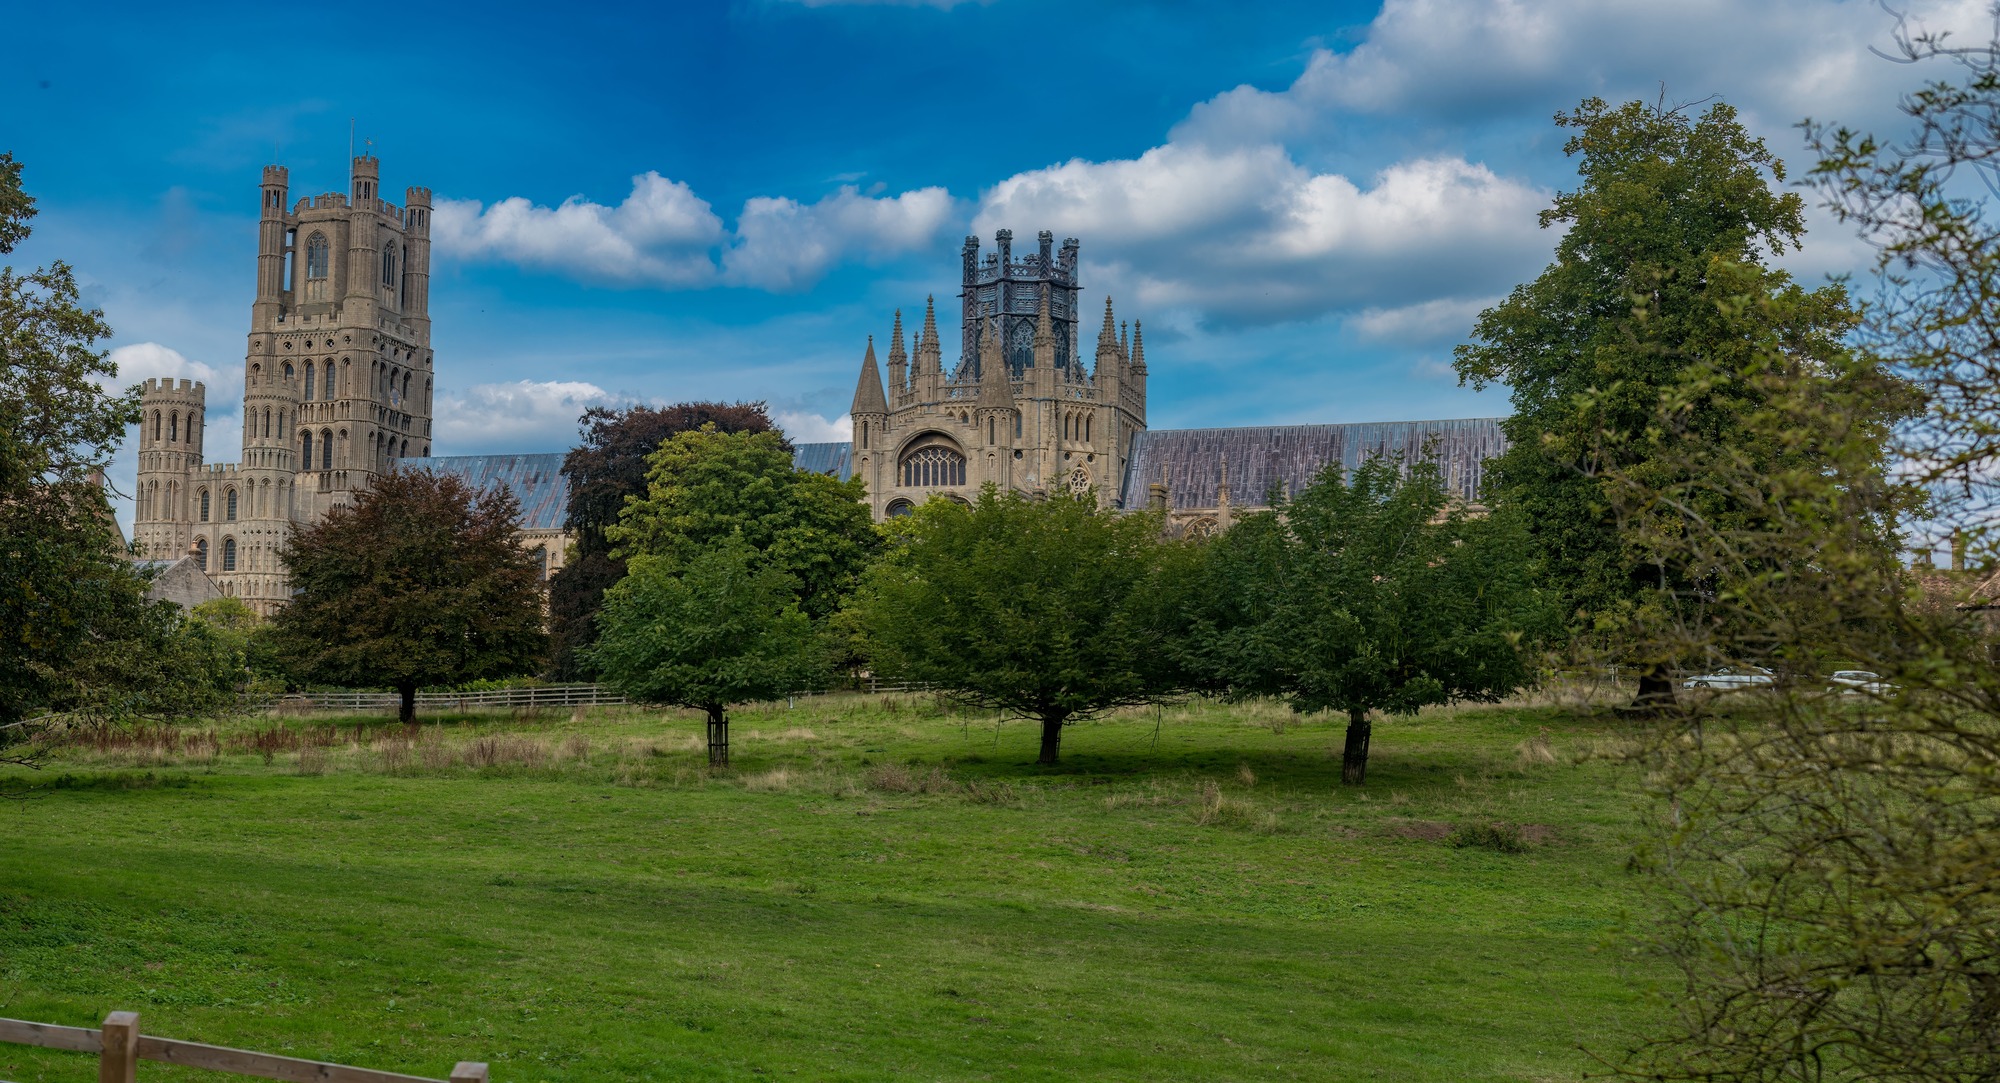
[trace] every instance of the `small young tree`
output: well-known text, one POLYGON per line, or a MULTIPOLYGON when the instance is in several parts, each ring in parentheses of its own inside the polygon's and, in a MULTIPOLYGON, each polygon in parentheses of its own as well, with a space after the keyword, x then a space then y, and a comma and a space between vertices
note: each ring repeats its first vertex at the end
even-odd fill
POLYGON ((730 538, 709 547, 682 565, 657 556, 636 556, 629 563, 627 576, 605 593, 598 639, 586 655, 610 686, 633 699, 705 711, 710 765, 723 768, 729 764, 727 707, 732 703, 773 698, 816 686, 826 678, 825 652, 811 621, 798 609, 791 577, 762 560, 747 542, 730 538))
POLYGON ((305 680, 364 687, 387 685, 401 693, 400 719, 412 721, 418 686, 516 674, 532 668, 546 645, 536 567, 514 537, 519 505, 509 491, 475 492, 456 477, 414 470, 382 476, 350 507, 336 508, 318 524, 295 531, 280 554, 291 574, 294 597, 272 620, 272 643, 292 671, 305 680))
POLYGON ((912 516, 899 541, 870 572, 856 598, 855 623, 878 671, 933 685, 951 700, 1037 721, 1041 728, 1039 764, 1057 764, 1063 727, 1117 707, 1155 702, 1183 690, 1186 682, 1164 640, 1148 590, 1164 575, 1166 546, 1157 516, 1100 511, 1093 499, 1058 492, 1045 501, 988 486, 972 506, 934 498, 912 516))
POLYGON ((1195 665, 1229 693, 1283 695, 1300 712, 1340 711, 1348 715, 1342 776, 1348 785, 1364 782, 1375 710, 1408 715, 1431 703, 1495 700, 1531 682, 1531 649, 1550 622, 1543 596, 1532 586, 1525 534, 1509 515, 1475 518, 1450 507, 1436 464, 1421 461, 1407 470, 1393 458, 1378 457, 1363 464, 1349 481, 1335 463, 1293 500, 1275 499, 1273 510, 1255 515, 1210 546, 1206 614, 1192 648, 1195 665))

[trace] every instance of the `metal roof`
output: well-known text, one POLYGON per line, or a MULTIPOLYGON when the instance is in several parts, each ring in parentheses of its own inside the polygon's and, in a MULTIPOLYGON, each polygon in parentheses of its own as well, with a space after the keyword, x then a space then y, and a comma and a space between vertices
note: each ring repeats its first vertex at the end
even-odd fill
POLYGON ((398 460, 402 469, 429 470, 461 477, 470 487, 483 491, 502 483, 511 489, 521 508, 521 528, 532 530, 557 530, 562 528, 567 514, 568 480, 561 472, 564 453, 415 457, 398 460))
POLYGON ((1416 459, 1433 438, 1447 486, 1467 501, 1476 500, 1484 478, 1484 463, 1507 448, 1499 418, 1143 431, 1135 435, 1122 487, 1123 507, 1143 507, 1149 484, 1165 476, 1171 507, 1206 508, 1217 506, 1223 460, 1227 460, 1232 505, 1261 506, 1274 482, 1293 494, 1311 482, 1329 463, 1338 462, 1349 474, 1366 459, 1386 452, 1416 459))
POLYGON ((796 469, 831 475, 843 481, 851 476, 851 443, 844 442, 806 443, 794 444, 794 465, 796 469))

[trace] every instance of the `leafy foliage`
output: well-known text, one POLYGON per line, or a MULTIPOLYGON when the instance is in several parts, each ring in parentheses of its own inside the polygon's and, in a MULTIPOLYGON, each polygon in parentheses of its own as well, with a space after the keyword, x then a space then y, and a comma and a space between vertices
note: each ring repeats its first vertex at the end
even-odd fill
POLYGON ((1196 606, 1188 650, 1191 664, 1233 695, 1282 695, 1300 712, 1341 711, 1350 718, 1343 776, 1350 784, 1364 781, 1373 710, 1410 715, 1427 705, 1459 701, 1494 701, 1532 682, 1535 647, 1548 631, 1551 610, 1533 583, 1525 530, 1511 512, 1476 518, 1452 507, 1435 462, 1416 462, 1405 474, 1398 460, 1379 456, 1363 463, 1349 480, 1335 463, 1292 500, 1281 499, 1210 544, 1202 601, 1196 606))
POLYGON ((294 531, 281 553, 290 574, 295 597, 272 621, 272 644, 295 674, 306 680, 356 687, 392 687, 402 693, 404 721, 413 717, 415 690, 421 686, 518 673, 537 663, 546 644, 535 564, 515 540, 518 504, 509 491, 475 492, 456 477, 421 470, 380 476, 352 507, 335 508, 320 523, 294 531))
MULTIPOLYGON (((1819 364, 1836 355, 1855 319, 1838 284, 1807 292, 1763 261, 1797 246, 1804 231, 1802 198, 1772 189, 1786 177, 1783 165, 1719 102, 1698 116, 1634 101, 1615 108, 1593 97, 1556 121, 1572 132, 1564 150, 1578 159, 1581 187, 1561 194, 1541 218, 1544 227, 1564 225, 1554 264, 1482 316, 1455 363, 1462 381, 1510 385, 1515 413, 1503 424, 1512 446, 1491 467, 1493 500, 1518 508, 1575 629, 1615 631, 1636 606, 1701 574, 1634 549, 1612 510, 1603 479, 1607 471, 1652 471, 1651 484, 1672 485, 1665 471, 1686 467, 1686 458, 1655 443, 1658 395, 1698 365, 1707 373, 1699 396, 1685 397, 1676 430, 1687 439, 1756 452, 1739 419, 1760 400, 1760 385, 1738 378, 1764 341, 1784 340, 1788 358, 1819 364)), ((1631 659, 1642 665, 1642 698, 1672 694, 1659 659, 1631 659)), ((1744 514, 1706 490, 1695 513, 1711 518, 1744 514)))
POLYGON ((628 575, 606 593, 598 642, 587 653, 608 684, 635 700, 700 709, 708 714, 711 765, 728 766, 727 705, 741 701, 773 698, 819 686, 826 678, 825 651, 810 619, 798 607, 793 579, 740 538, 732 537, 693 555, 684 565, 654 554, 633 557, 628 575))
POLYGON ((871 571, 855 602, 855 621, 878 672, 933 685, 960 704, 1001 710, 1042 723, 1041 764, 1058 763, 1062 726, 1116 707, 1154 702, 1183 690, 1189 680, 1174 660, 1154 597, 1173 588, 1165 580, 1173 563, 1157 516, 1100 511, 1093 499, 1058 493, 1044 501, 989 486, 971 506, 934 498, 899 525, 900 540, 871 571))
POLYGON ((864 503, 865 487, 859 478, 844 481, 796 468, 782 435, 774 432, 727 432, 706 424, 701 429, 672 435, 649 459, 647 495, 628 502, 619 523, 606 529, 617 556, 652 555, 675 565, 689 564, 699 554, 732 538, 746 543, 766 562, 792 579, 801 610, 818 622, 830 616, 854 588, 880 542, 864 503))
POLYGON ((763 403, 695 402, 659 408, 640 405, 619 411, 594 406, 581 417, 579 445, 565 456, 563 472, 571 484, 566 527, 575 536, 574 553, 549 582, 552 646, 551 671, 562 679, 585 675, 577 651, 595 639, 596 615, 604 591, 625 575, 625 561, 614 556, 605 531, 617 522, 626 500, 646 493, 647 458, 670 436, 712 424, 724 432, 764 432, 773 429, 763 403))

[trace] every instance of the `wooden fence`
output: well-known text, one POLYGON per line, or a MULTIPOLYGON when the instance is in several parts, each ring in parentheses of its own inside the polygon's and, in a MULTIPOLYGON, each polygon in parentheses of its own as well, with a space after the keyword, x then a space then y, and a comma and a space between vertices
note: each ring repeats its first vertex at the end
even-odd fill
MULTIPOLYGON (((566 684, 539 687, 470 692, 418 692, 414 703, 419 711, 457 710, 499 708, 506 709, 551 708, 626 704, 627 698, 596 684, 566 684)), ((400 706, 400 696, 393 692, 364 692, 336 691, 299 693, 275 697, 248 706, 253 707, 298 710, 397 711, 400 706)))
POLYGON ((446 1081, 140 1034, 138 1014, 121 1011, 108 1014, 101 1029, 70 1027, 0 1018, 0 1042, 93 1054, 99 1057, 98 1083, 135 1083, 138 1060, 150 1060, 192 1068, 298 1083, 488 1083, 488 1065, 481 1062, 458 1062, 446 1081))

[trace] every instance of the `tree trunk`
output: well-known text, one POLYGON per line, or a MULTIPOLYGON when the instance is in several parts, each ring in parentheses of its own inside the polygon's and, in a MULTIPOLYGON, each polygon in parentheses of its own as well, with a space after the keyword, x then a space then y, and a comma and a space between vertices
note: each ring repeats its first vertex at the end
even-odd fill
POLYGON ((1631 706, 1634 711, 1658 711, 1672 707, 1676 701, 1675 685, 1668 671, 1655 665, 1639 669, 1637 694, 1631 706))
POLYGON ((400 696, 399 719, 402 723, 407 724, 414 722, 416 685, 412 683, 405 683, 398 686, 400 696))
POLYGON ((1345 734, 1345 744, 1343 752, 1342 782, 1349 785, 1360 785, 1364 783, 1372 726, 1365 709, 1351 708, 1349 712, 1349 721, 1345 734))
POLYGON ((725 768, 729 766, 728 723, 723 705, 713 703, 707 707, 707 732, 709 765, 714 768, 725 768))
POLYGON ((1059 751, 1064 722, 1062 716, 1046 717, 1042 720, 1042 729, 1040 751, 1037 763, 1041 765, 1056 765, 1059 761, 1059 751))

